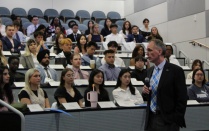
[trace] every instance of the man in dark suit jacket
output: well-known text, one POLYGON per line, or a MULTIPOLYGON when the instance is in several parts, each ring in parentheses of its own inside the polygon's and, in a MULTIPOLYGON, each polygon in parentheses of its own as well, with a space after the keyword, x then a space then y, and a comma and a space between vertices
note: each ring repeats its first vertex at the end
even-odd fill
POLYGON ((72 42, 76 42, 77 37, 81 34, 78 34, 78 24, 73 24, 72 27, 73 33, 67 36, 67 38, 70 38, 72 42))
POLYGON ((184 72, 182 68, 173 64, 171 64, 165 61, 164 57, 166 49, 165 45, 162 41, 155 39, 157 40, 151 40, 147 48, 147 55, 149 60, 155 64, 154 66, 149 69, 147 74, 150 80, 150 87, 144 86, 143 89, 143 96, 147 101, 147 111, 145 125, 145 130, 150 131, 179 131, 179 127, 186 127, 184 116, 185 115, 187 100, 187 91, 185 81, 185 77, 184 72))
POLYGON ((132 27, 132 34, 129 34, 127 40, 127 42, 133 42, 133 41, 137 43, 141 43, 145 41, 145 37, 144 39, 143 35, 137 33, 139 33, 139 29, 138 26, 134 25, 132 27))
POLYGON ((6 28, 6 36, 2 38, 3 46, 3 50, 6 51, 10 51, 15 53, 19 53, 21 49, 22 50, 23 50, 23 46, 22 48, 20 41, 17 41, 19 40, 13 38, 14 32, 14 26, 12 25, 7 25, 6 28))

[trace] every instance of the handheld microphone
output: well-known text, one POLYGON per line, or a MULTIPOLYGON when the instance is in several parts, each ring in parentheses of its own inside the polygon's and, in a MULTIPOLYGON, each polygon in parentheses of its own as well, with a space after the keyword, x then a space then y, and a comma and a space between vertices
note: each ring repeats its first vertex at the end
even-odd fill
POLYGON ((147 76, 145 79, 145 82, 144 82, 146 86, 149 90, 150 91, 147 99, 149 102, 151 98, 152 90, 150 88, 150 80, 147 76))
POLYGON ((146 77, 145 80, 145 84, 149 89, 150 85, 150 81, 148 77, 146 77))

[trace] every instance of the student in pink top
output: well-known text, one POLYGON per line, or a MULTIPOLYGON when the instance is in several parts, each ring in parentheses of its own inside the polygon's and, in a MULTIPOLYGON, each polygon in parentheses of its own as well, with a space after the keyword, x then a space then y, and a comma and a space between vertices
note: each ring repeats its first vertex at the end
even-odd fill
POLYGON ((80 69, 81 63, 81 55, 79 54, 72 54, 70 59, 72 64, 72 69, 74 73, 74 79, 89 79, 89 73, 86 71, 80 69))

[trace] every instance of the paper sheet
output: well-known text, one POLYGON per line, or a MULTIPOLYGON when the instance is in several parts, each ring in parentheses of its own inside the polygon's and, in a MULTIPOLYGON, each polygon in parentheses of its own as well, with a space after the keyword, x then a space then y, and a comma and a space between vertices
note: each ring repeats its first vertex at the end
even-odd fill
POLYGON ((10 56, 11 55, 12 55, 10 51, 2 51, 4 55, 10 56))
POLYGON ((133 70, 135 69, 135 66, 129 66, 130 69, 133 70))
POLYGON ((89 83, 87 79, 75 79, 74 82, 75 85, 88 85, 89 83))
POLYGON ((38 104, 29 104, 31 105, 27 105, 27 106, 31 112, 44 111, 42 107, 38 104))
POLYGON ((52 81, 54 82, 50 82, 48 83, 52 86, 59 86, 60 85, 60 81, 52 81))
POLYGON ((25 82, 14 82, 14 85, 17 87, 24 87, 25 86, 25 82))
POLYGON ((111 85, 115 86, 116 85, 116 81, 105 81, 104 84, 107 85, 111 85))
POLYGON ((87 69, 91 69, 90 66, 80 66, 80 69, 83 70, 87 69))
POLYGON ((187 66, 179 66, 184 70, 190 70, 191 68, 187 66))
POLYGON ((105 108, 116 107, 114 103, 112 102, 114 101, 108 101, 106 102, 98 102, 98 103, 101 108, 105 108))
POLYGON ((61 65, 56 65, 50 64, 49 67, 55 69, 64 69, 63 65, 59 64, 61 65))
POLYGON ((201 104, 199 103, 195 100, 187 100, 187 105, 196 105, 201 104))
POLYGON ((117 101, 118 105, 124 107, 129 107, 136 106, 133 101, 117 101))
POLYGON ((71 102, 69 103, 62 103, 62 104, 65 108, 66 109, 68 110, 73 109, 81 109, 81 108, 78 104, 77 102, 71 102))

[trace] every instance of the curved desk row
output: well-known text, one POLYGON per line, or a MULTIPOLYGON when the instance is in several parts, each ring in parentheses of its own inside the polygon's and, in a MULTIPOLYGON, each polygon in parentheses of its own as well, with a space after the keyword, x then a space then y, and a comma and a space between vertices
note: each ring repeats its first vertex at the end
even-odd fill
MULTIPOLYGON (((145 107, 117 107, 115 108, 91 109, 69 110, 65 111, 73 115, 71 117, 62 113, 58 113, 53 111, 33 112, 24 113, 26 121, 25 127, 25 131, 143 131, 144 127, 145 113, 145 107)), ((187 128, 180 129, 183 131, 200 130, 209 130, 209 123, 208 125, 209 118, 209 110, 208 105, 189 105, 187 108, 185 117, 186 121, 187 128)), ((7 113, 9 114, 6 118, 4 113, 0 112, 0 116, 1 120, 0 129, 5 129, 1 127, 13 128, 17 130, 14 131, 18 131, 18 125, 15 123, 19 123, 18 118, 14 119, 12 116, 13 113, 7 113), (14 127, 16 124, 16 128, 14 127)))

